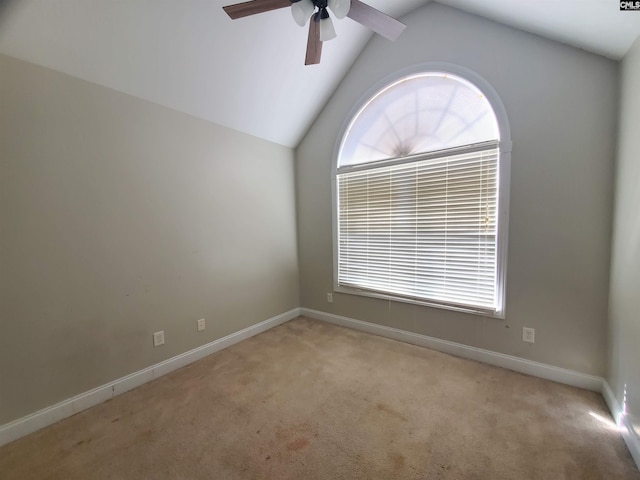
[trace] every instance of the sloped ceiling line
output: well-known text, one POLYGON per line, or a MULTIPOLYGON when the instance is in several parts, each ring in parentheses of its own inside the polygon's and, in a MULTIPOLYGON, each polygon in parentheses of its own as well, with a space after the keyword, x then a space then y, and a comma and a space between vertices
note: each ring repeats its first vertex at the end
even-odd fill
MULTIPOLYGON (((372 32, 348 18, 334 22, 338 38, 323 45, 323 63, 304 67, 307 31, 294 23, 288 8, 232 21, 221 8, 230 0, 132 0, 128 1, 92 0, 0 0, 0 53, 43 66, 187 113, 206 120, 286 146, 295 147, 370 38, 372 32)), ((614 0, 583 0, 576 2, 551 0, 439 0, 445 4, 615 59, 620 59, 640 33, 640 15, 635 12, 620 12, 614 0)), ((398 18, 428 4, 430 0, 367 0, 372 7, 398 18)))

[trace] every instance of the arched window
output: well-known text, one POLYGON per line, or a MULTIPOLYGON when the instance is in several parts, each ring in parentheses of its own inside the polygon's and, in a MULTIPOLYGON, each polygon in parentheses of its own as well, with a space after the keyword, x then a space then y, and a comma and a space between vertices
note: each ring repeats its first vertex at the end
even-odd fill
POLYGON ((440 71, 427 71, 404 76, 387 84, 364 102, 345 129, 338 153, 335 174, 336 211, 335 234, 335 291, 394 299, 498 316, 503 316, 506 239, 506 215, 508 203, 508 150, 500 148, 510 144, 509 139, 501 139, 501 133, 508 132, 504 110, 497 96, 490 101, 483 90, 461 76, 440 71), (500 119, 496 114, 495 103, 500 107, 500 119))

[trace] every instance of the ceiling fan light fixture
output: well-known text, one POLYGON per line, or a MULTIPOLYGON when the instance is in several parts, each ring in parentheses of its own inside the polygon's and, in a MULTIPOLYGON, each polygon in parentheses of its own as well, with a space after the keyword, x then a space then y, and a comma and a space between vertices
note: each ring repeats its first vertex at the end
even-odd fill
POLYGON ((291 9, 292 15, 295 21, 299 26, 303 27, 311 16, 314 10, 315 10, 315 6, 312 0, 292 0, 292 4, 291 9))
POLYGON ((348 16, 355 21, 392 41, 396 40, 406 27, 406 25, 368 5, 364 0, 244 0, 240 3, 224 6, 223 8, 227 15, 233 20, 275 10, 291 7, 292 15, 297 24, 304 27, 310 18, 305 61, 305 65, 314 65, 320 63, 323 42, 337 37, 336 32, 328 10, 338 19, 348 16))
POLYGON ((322 8, 316 15, 314 19, 315 21, 319 22, 320 37, 320 41, 323 42, 331 40, 337 37, 333 23, 326 8, 322 8))
POLYGON ((328 6, 331 10, 337 19, 343 19, 349 12, 351 5, 351 0, 328 0, 328 6))

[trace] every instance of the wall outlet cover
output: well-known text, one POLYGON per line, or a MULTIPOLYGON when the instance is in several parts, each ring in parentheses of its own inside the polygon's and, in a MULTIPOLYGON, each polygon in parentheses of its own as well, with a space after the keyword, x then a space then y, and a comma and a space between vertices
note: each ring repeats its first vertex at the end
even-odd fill
POLYGON ((204 318, 197 320, 197 329, 198 331, 202 331, 205 330, 206 326, 206 323, 204 318))
POLYGON ((531 343, 535 343, 535 329, 526 327, 523 327, 523 331, 522 340, 524 342, 531 343))
POLYGON ((154 347, 156 347, 165 344, 164 331, 160 331, 158 332, 153 333, 153 341, 154 347))

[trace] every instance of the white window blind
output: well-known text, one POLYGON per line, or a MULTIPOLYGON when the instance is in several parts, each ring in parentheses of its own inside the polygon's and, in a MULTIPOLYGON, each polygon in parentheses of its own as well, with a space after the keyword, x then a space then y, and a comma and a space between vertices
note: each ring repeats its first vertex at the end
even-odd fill
POLYGON ((362 166, 338 169, 337 175, 338 213, 338 285, 437 304, 466 307, 493 312, 498 308, 497 277, 497 236, 498 142, 494 141, 478 145, 421 155, 406 159, 370 163, 362 166))

